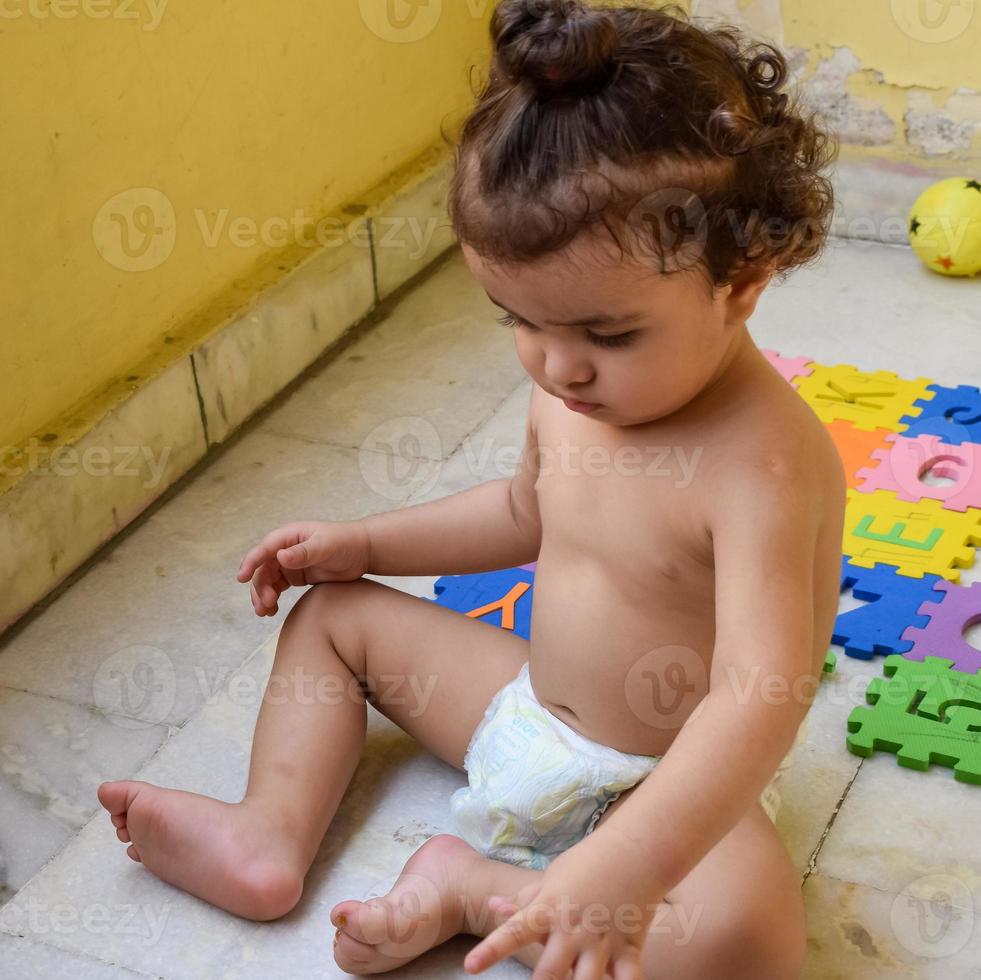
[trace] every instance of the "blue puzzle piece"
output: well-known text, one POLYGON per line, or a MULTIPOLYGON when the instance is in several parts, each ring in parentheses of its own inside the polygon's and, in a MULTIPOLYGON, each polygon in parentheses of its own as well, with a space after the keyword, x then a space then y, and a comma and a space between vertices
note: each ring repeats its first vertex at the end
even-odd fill
POLYGON ((981 391, 976 387, 965 385, 953 388, 929 384, 928 389, 934 393, 933 399, 919 399, 914 404, 922 409, 919 417, 903 416, 899 421, 908 425, 902 436, 910 438, 923 434, 935 435, 947 444, 961 444, 965 442, 981 442, 981 391))
MULTIPOLYGON (((517 583, 524 582, 533 587, 534 573, 520 568, 515 568, 475 574, 444 576, 437 580, 434 587, 437 597, 434 602, 465 614, 501 599, 509 593, 517 583)), ((526 640, 530 639, 533 588, 529 588, 514 603, 514 633, 526 640)), ((498 609, 479 617, 481 621, 498 626, 502 625, 502 611, 498 609)))
POLYGON ((871 569, 850 565, 847 555, 842 557, 841 590, 852 587, 854 596, 870 603, 841 614, 836 619, 832 642, 844 646, 847 655, 862 659, 870 659, 877 654, 900 654, 912 649, 913 642, 900 639, 909 626, 925 627, 930 619, 927 615, 916 615, 921 603, 937 601, 934 585, 941 577, 927 573, 920 579, 899 575, 895 566, 878 564, 871 569))

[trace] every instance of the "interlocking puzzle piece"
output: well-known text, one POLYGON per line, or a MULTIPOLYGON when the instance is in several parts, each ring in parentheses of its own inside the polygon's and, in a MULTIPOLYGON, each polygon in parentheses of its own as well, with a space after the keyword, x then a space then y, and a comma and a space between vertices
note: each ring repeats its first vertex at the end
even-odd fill
POLYGON ((955 670, 973 673, 981 670, 981 651, 970 645, 964 638, 965 630, 981 620, 981 582, 967 587, 961 587, 940 579, 934 586, 933 601, 925 601, 917 612, 929 620, 921 626, 912 626, 903 633, 903 640, 911 643, 905 659, 921 662, 928 656, 942 657, 951 661, 955 670))
POLYGON ((935 435, 948 444, 960 444, 966 442, 981 443, 981 392, 977 387, 964 385, 953 388, 930 384, 929 396, 914 403, 920 411, 900 420, 908 426, 904 433, 909 437, 925 434, 935 435))
POLYGON ((981 544, 981 510, 969 508, 963 513, 946 510, 936 501, 928 499, 913 503, 898 500, 894 491, 881 490, 865 493, 848 489, 843 542, 843 550, 853 565, 870 568, 877 562, 896 566, 901 574, 920 579, 928 571, 955 582, 959 580, 959 568, 969 568, 974 561, 975 545, 981 544))
POLYGON ((900 421, 901 417, 918 415, 916 400, 929 398, 929 379, 905 380, 888 371, 862 372, 850 365, 827 366, 815 364, 809 377, 802 379, 798 385, 798 391, 825 424, 837 419, 850 420, 856 427, 866 429, 885 428, 895 431, 903 431, 905 427, 900 421))
POLYGON ((440 577, 434 585, 437 603, 476 619, 510 630, 525 639, 530 639, 533 573, 522 567, 468 575, 440 577))
POLYGON ((921 664, 898 655, 890 655, 883 663, 885 678, 873 678, 866 691, 866 701, 874 707, 855 706, 848 718, 846 743, 849 751, 868 758, 876 749, 896 753, 899 764, 912 769, 927 770, 932 762, 953 767, 956 780, 981 785, 981 676, 951 670, 951 660, 927 656, 921 664))
POLYGON ((822 673, 830 673, 835 671, 837 659, 834 652, 829 650, 826 655, 826 657, 822 667, 822 673))
POLYGON ((851 422, 841 419, 836 419, 825 425, 835 443, 843 463, 849 487, 856 487, 858 483, 857 475, 858 471, 872 462, 873 452, 886 446, 886 437, 894 433, 887 429, 877 428, 870 430, 856 428, 851 422))
POLYGON ((781 375, 787 381, 794 387, 797 387, 796 381, 811 374, 813 369, 810 365, 814 362, 808 357, 789 358, 771 350, 761 349, 761 352, 781 375))
POLYGON ((842 563, 841 590, 851 588, 854 596, 869 603, 840 614, 835 621, 832 642, 843 646, 848 656, 868 660, 879 654, 902 653, 912 648, 913 642, 904 640, 904 631, 911 626, 926 626, 929 617, 917 612, 923 604, 936 597, 933 588, 941 579, 938 575, 924 574, 922 579, 899 575, 895 566, 877 564, 871 569, 854 566, 843 556, 842 563))
POLYGON ((914 438, 893 434, 886 437, 891 447, 873 452, 872 457, 878 461, 878 466, 865 468, 856 473, 861 482, 858 489, 864 493, 879 489, 895 491, 898 499, 912 502, 927 498, 940 501, 945 509, 964 512, 968 506, 981 508, 981 444, 965 443, 956 446, 943 442, 938 435, 922 434, 914 438), (934 476, 953 480, 952 484, 936 485, 924 483, 921 478, 929 472, 934 476))

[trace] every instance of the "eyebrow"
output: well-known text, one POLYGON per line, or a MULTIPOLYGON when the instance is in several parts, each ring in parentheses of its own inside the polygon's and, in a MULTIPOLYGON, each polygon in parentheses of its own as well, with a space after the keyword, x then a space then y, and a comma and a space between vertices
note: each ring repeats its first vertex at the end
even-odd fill
MULTIPOLYGON (((585 327, 618 325, 624 323, 636 321, 644 316, 642 310, 617 316, 613 316, 606 314, 595 314, 579 319, 568 321, 555 321, 556 326, 581 326, 585 327)), ((492 303, 518 319, 526 322, 530 321, 509 309, 493 297, 485 290, 486 294, 492 303)))

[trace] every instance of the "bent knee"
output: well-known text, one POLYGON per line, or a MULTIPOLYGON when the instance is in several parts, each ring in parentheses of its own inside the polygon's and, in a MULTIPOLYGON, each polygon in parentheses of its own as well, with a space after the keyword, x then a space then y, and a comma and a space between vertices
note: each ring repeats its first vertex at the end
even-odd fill
POLYGON ((728 978, 752 978, 756 980, 798 980, 803 968, 806 949, 806 921, 801 898, 776 908, 771 905, 756 906, 755 912, 751 907, 729 917, 717 933, 713 960, 729 964, 726 974, 728 978))

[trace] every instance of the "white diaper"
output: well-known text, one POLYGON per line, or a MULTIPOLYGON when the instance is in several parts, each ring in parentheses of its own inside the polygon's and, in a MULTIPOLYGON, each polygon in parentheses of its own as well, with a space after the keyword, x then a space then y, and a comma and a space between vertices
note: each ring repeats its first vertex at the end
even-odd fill
MULTIPOLYGON (((469 784, 453 792, 450 801, 452 831, 487 857, 539 870, 591 832, 604 810, 623 792, 640 782, 659 763, 661 756, 626 753, 588 739, 543 707, 533 694, 526 661, 518 675, 493 697, 471 738, 464 759, 469 784)), ((775 786, 789 761, 789 752, 759 800, 773 820, 781 800, 775 786)), ((798 742, 804 737, 802 724, 798 742)))

